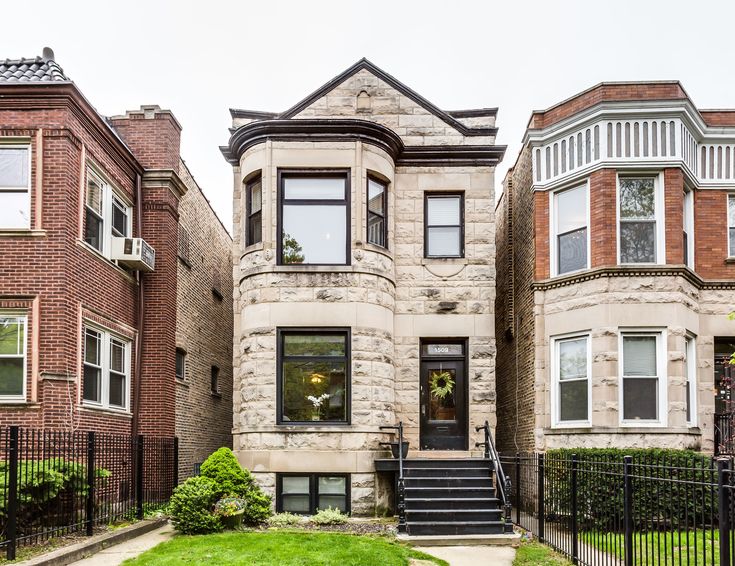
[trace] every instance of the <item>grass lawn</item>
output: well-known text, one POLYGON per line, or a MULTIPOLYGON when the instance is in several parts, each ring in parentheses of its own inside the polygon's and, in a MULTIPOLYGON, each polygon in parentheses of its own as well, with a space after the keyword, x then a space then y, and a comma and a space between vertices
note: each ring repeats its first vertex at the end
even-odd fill
POLYGON ((567 566, 572 564, 555 552, 549 547, 543 544, 536 542, 523 542, 517 550, 515 559, 512 566, 567 566))
POLYGON ((212 535, 190 536, 179 536, 148 551, 136 558, 125 562, 125 566, 164 566, 184 564, 206 564, 221 566, 233 565, 252 566, 392 566, 407 566, 410 558, 427 560, 442 566, 447 566, 446 562, 419 552, 383 537, 360 536, 337 533, 322 533, 291 531, 272 532, 232 532, 212 535))
MULTIPOLYGON (((639 565, 681 563, 686 564, 690 563, 715 565, 719 564, 719 531, 700 531, 674 531, 662 532, 634 533, 634 564, 639 565)), ((582 533, 579 539, 587 544, 604 550, 613 556, 624 557, 624 536, 620 533, 607 533, 603 536, 590 533, 582 533)))

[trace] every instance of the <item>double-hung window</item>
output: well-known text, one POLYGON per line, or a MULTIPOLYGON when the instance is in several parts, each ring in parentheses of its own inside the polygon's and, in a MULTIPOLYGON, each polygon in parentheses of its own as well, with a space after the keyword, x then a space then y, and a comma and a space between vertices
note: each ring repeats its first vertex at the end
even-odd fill
POLYGON ((350 263, 349 252, 350 237, 349 218, 350 213, 348 179, 346 171, 331 171, 309 172, 279 171, 280 203, 279 215, 280 235, 278 250, 280 264, 346 265, 350 263))
POLYGON ((691 189, 686 189, 683 195, 683 249, 684 255, 683 260, 685 265, 694 269, 694 213, 693 202, 694 194, 691 189))
POLYGON ((728 257, 735 257, 735 194, 729 194, 727 202, 728 213, 728 257))
POLYGON ((619 177, 619 259, 621 264, 650 263, 656 263, 663 260, 663 235, 660 233, 664 224, 657 219, 660 205, 657 188, 658 183, 656 177, 619 177))
POLYGON ((276 512, 288 512, 302 514, 313 514, 322 509, 333 508, 338 509, 344 513, 349 513, 350 494, 349 475, 323 474, 278 474, 276 484, 276 512))
POLYGON ((85 242, 109 258, 112 237, 129 237, 132 231, 132 207, 123 200, 100 175, 88 167, 85 201, 85 215, 84 238, 85 242))
POLYGON ((556 420, 558 424, 567 424, 571 423, 586 424, 590 421, 589 410, 590 376, 589 335, 579 335, 578 336, 559 338, 554 341, 555 353, 555 368, 557 389, 556 396, 556 420))
POLYGON ((184 381, 186 377, 186 352, 178 347, 176 350, 176 362, 175 373, 177 380, 184 381))
POLYGON ((262 177, 259 176, 246 183, 246 247, 262 241, 262 177))
POLYGON ((368 176, 367 181, 367 242, 384 248, 388 248, 387 229, 387 184, 373 177, 368 176))
POLYGON ((696 426, 697 416, 696 391, 696 362, 695 339, 692 335, 687 335, 685 341, 685 355, 686 391, 686 421, 689 426, 696 426))
POLYGON ((557 275, 577 271, 588 268, 588 192, 587 183, 577 187, 553 193, 553 224, 555 236, 553 242, 553 253, 556 257, 554 263, 557 275))
POLYGON ((349 422, 349 332, 345 330, 280 330, 278 334, 279 401, 278 424, 345 423, 349 422))
POLYGON ((663 341, 662 332, 624 332, 621 336, 622 349, 620 362, 622 386, 622 422, 647 422, 663 424, 664 420, 660 407, 665 406, 665 384, 664 357, 660 352, 663 341))
POLYGON ((85 327, 84 336, 83 401, 88 405, 127 411, 129 404, 130 368, 130 342, 101 329, 93 327, 85 327))
POLYGON ((27 320, 25 316, 0 313, 0 401, 21 401, 25 400, 26 376, 26 330, 27 320))
POLYGON ((463 194, 440 194, 426 193, 425 198, 425 257, 430 258, 459 258, 464 257, 464 201, 463 194))
POLYGON ((30 198, 30 147, 26 145, 0 145, 0 229, 30 229, 31 225, 30 218, 31 213, 30 198))

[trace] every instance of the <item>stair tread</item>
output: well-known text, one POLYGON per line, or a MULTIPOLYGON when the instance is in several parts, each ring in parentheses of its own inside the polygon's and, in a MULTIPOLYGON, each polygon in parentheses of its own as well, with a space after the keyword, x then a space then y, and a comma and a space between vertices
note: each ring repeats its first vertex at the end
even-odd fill
POLYGON ((502 509, 498 508, 485 508, 483 509, 406 509, 406 513, 443 513, 447 514, 464 513, 475 513, 492 512, 490 513, 498 512, 502 512, 502 509))
POLYGON ((455 526, 468 525, 505 525, 504 521, 501 520, 497 521, 488 520, 486 521, 407 521, 408 526, 439 525, 455 526))
POLYGON ((469 498, 447 497, 436 497, 414 498, 410 498, 406 497, 404 501, 435 501, 439 502, 444 501, 460 501, 464 502, 481 501, 499 501, 499 498, 489 497, 469 498))

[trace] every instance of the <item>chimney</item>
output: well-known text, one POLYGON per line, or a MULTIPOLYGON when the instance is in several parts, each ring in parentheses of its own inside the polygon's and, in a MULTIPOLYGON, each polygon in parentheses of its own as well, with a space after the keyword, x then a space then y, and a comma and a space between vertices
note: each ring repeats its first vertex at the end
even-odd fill
POLYGON ((180 140, 181 126, 170 110, 163 110, 157 105, 142 106, 139 110, 129 111, 123 116, 116 116, 109 118, 109 123, 118 132, 140 163, 147 169, 164 169, 178 172, 180 157, 180 140))

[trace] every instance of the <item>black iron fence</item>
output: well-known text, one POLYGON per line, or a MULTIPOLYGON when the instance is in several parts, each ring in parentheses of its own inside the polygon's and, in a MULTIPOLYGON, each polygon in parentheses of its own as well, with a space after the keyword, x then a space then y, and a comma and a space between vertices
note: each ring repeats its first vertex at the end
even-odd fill
POLYGON ((161 507, 168 501, 178 476, 178 440, 174 438, 134 437, 95 432, 34 430, 17 427, 0 427, 0 545, 9 560, 15 559, 17 547, 41 542, 50 538, 81 531, 92 536, 95 527, 119 521, 143 518, 145 512, 161 507))
POLYGON ((504 455, 501 460, 513 483, 514 522, 577 564, 586 566, 681 565, 707 566, 711 565, 730 566, 735 556, 735 473, 731 459, 714 459, 704 456, 616 458, 599 456, 589 457, 553 453, 504 455))
POLYGON ((715 455, 735 455, 735 413, 714 414, 715 455))

